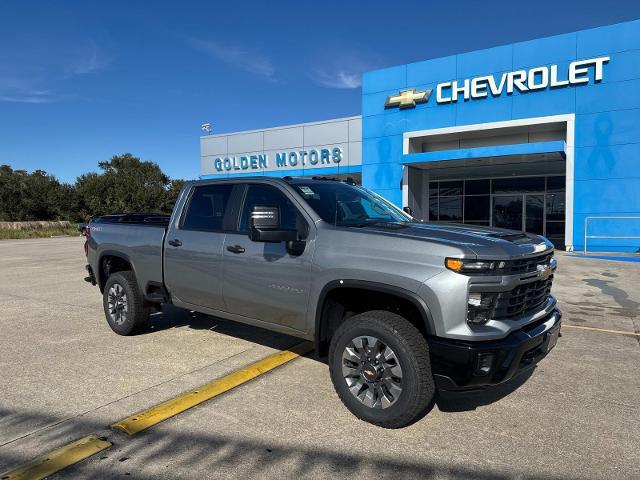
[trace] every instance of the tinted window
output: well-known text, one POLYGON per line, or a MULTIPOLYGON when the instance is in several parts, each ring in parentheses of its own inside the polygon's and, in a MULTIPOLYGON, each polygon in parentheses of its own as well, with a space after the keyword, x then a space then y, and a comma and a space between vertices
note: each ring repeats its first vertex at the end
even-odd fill
POLYGON ((565 231, 565 226, 564 222, 560 222, 550 221, 552 222, 547 222, 546 227, 546 234, 550 236, 555 236, 564 235, 565 231))
POLYGON ((429 185, 429 196, 432 197, 437 197, 438 195, 438 182, 430 182, 429 185))
POLYGON ((484 180, 469 180, 465 181, 465 194, 467 195, 490 194, 490 180, 486 179, 484 180))
POLYGON ((465 197, 465 223, 468 221, 489 221, 490 217, 490 199, 489 195, 481 196, 465 197))
POLYGON ((234 185, 210 185, 204 186, 196 187, 191 197, 189 204, 182 226, 183 229, 192 230, 215 231, 219 231, 223 230, 223 221, 229 198, 234 185))
POLYGON ((439 182, 439 186, 440 196, 455 196, 463 194, 463 181, 449 181, 447 182, 439 182))
POLYGON ((438 220, 438 198, 430 198, 429 201, 429 220, 436 221, 438 220))
POLYGON ((463 218, 462 213, 462 195, 457 197, 440 197, 439 206, 439 221, 462 222, 463 218))
POLYGON ((555 176, 553 177, 547 177, 547 192, 564 192, 566 184, 566 176, 555 176))
POLYGON ((241 220, 240 231, 246 233, 249 229, 249 216, 252 209, 255 205, 275 206, 279 207, 281 224, 282 228, 289 229, 299 229, 297 222, 304 221, 302 218, 298 219, 299 212, 289 199, 280 191, 274 187, 266 185, 249 185, 246 195, 241 220))
POLYGON ((545 177, 522 177, 520 178, 507 178, 493 179, 493 193, 532 192, 543 192, 545 189, 545 177))
POLYGON ((513 195, 509 196, 499 196, 493 197, 493 226, 501 228, 504 228, 516 230, 522 230, 522 222, 523 218, 522 211, 522 195, 513 195))
POLYGON ((564 193, 560 194, 546 194, 546 216, 547 220, 565 220, 565 194, 564 193))

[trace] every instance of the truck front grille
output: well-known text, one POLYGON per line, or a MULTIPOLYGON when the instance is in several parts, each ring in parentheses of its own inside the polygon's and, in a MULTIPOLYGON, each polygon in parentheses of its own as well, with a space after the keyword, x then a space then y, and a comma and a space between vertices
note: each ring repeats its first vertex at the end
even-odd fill
POLYGON ((512 260, 508 264, 506 268, 509 274, 515 274, 535 272, 538 265, 548 265, 553 256, 553 252, 523 259, 512 260))
POLYGON ((545 303, 550 293, 553 279, 553 275, 548 278, 520 285, 507 292, 501 292, 497 296, 493 314, 493 319, 501 319, 518 317, 528 313, 533 312, 545 303))

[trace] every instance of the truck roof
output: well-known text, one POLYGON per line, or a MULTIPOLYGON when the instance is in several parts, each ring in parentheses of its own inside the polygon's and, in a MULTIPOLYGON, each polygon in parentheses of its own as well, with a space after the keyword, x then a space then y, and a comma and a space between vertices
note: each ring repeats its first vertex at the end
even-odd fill
POLYGON ((292 176, 279 177, 266 175, 264 176, 250 177, 244 178, 240 177, 226 178, 215 178, 196 180, 186 183, 193 184, 225 183, 230 182, 237 183, 239 182, 266 181, 277 183, 296 184, 314 182, 330 182, 343 183, 352 185, 356 185, 355 179, 348 177, 344 180, 333 177, 321 176, 306 176, 290 177, 292 176))

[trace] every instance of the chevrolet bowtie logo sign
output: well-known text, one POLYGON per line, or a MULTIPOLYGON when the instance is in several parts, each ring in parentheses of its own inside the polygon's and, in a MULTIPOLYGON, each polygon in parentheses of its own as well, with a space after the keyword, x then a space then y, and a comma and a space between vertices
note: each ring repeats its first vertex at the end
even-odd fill
POLYGON ((413 108, 419 103, 424 103, 428 101, 432 91, 431 89, 419 91, 415 89, 409 89, 405 90, 401 90, 398 94, 387 97, 385 104, 385 108, 399 107, 400 109, 413 108))

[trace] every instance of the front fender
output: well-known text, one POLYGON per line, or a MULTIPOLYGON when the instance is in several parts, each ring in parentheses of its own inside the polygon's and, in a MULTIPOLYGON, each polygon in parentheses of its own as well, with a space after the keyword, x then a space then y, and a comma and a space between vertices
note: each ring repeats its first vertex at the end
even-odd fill
POLYGON ((316 351, 320 351, 322 334, 322 317, 325 301, 329 293, 338 289, 351 288, 355 288, 388 294, 409 301, 416 307, 420 314, 424 323, 427 334, 431 335, 435 335, 435 329, 434 320, 426 301, 415 292, 404 288, 368 280, 354 279, 331 280, 323 286, 318 296, 313 309, 309 314, 313 316, 314 332, 314 342, 316 351))

